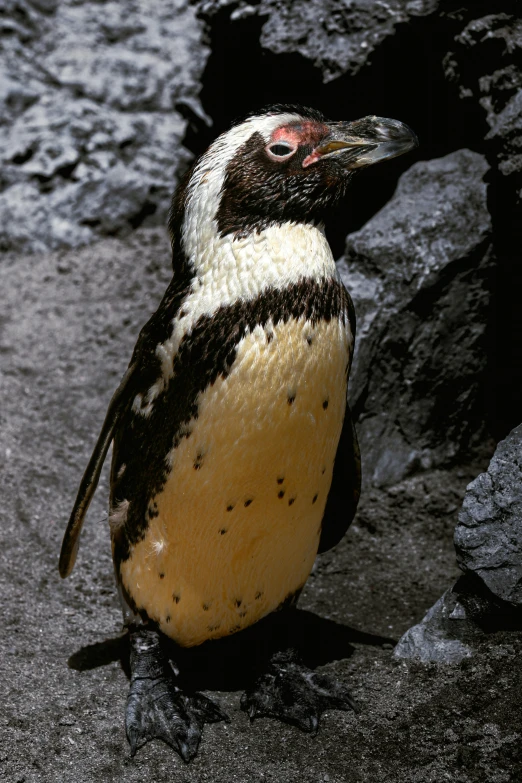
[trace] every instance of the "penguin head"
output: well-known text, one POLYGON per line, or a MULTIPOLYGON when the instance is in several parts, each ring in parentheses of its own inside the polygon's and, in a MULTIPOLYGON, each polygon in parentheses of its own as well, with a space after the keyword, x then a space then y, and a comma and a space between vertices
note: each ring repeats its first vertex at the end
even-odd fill
POLYGON ((217 138, 195 164, 173 201, 170 226, 174 230, 177 217, 183 212, 183 234, 187 237, 201 231, 203 226, 212 224, 214 234, 222 238, 231 235, 238 240, 260 232, 270 226, 288 223, 320 223, 326 211, 343 196, 354 172, 377 162, 398 156, 418 145, 415 135, 405 124, 395 120, 371 116, 352 122, 331 122, 314 109, 278 104, 267 108, 238 122, 217 138))

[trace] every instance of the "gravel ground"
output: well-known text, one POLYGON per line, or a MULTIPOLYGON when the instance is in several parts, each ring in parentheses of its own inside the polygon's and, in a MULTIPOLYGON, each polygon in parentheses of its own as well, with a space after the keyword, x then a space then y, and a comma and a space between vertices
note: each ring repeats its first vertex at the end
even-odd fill
POLYGON ((173 780, 183 783, 275 780, 282 783, 357 782, 439 783, 443 781, 505 783, 522 779, 521 720, 520 709, 522 633, 514 631, 483 636, 474 657, 457 666, 405 664, 392 658, 392 643, 430 607, 458 575, 451 538, 466 484, 486 467, 487 461, 418 475, 386 490, 367 490, 351 531, 336 549, 320 558, 303 594, 296 622, 305 656, 348 683, 362 713, 327 712, 316 738, 264 718, 251 725, 238 704, 249 670, 249 650, 239 637, 224 645, 200 649, 184 661, 191 679, 210 691, 232 717, 232 723, 207 726, 198 757, 188 765, 159 741, 145 746, 131 761, 124 732, 123 713, 127 689, 126 648, 113 581, 106 513, 109 473, 105 470, 89 514, 75 571, 69 581, 60 581, 57 570, 59 546, 80 477, 91 450, 111 394, 125 368, 140 327, 154 309, 169 278, 167 239, 162 231, 140 230, 125 240, 106 240, 84 249, 41 256, 7 256, 0 270, 0 289, 5 293, 0 328, 3 517, 0 530, 0 581, 3 599, 0 645, 0 684, 1 714, 0 778, 8 783, 173 780))

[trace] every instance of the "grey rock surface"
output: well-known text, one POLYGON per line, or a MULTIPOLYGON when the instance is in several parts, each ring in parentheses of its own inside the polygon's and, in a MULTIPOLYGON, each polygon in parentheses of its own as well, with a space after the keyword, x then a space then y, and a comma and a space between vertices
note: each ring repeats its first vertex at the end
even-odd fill
POLYGON ((522 606, 522 424, 509 434, 498 446, 486 472, 479 475, 467 488, 454 539, 458 562, 463 571, 475 573, 494 595, 516 606, 522 606))
MULTIPOLYGON (((459 604, 457 596, 450 588, 443 595, 426 614, 422 621, 408 630, 401 638, 395 648, 393 654, 395 658, 414 660, 424 663, 438 663, 455 664, 472 655, 472 648, 451 632, 447 625, 461 625, 465 615, 465 609, 459 604)), ((454 628, 457 633, 462 629, 454 628)))
POLYGON ((481 429, 481 384, 486 367, 485 336, 491 289, 490 273, 493 262, 490 238, 491 224, 486 204, 486 186, 483 179, 489 168, 483 155, 462 149, 443 158, 415 164, 401 178, 393 199, 359 231, 347 236, 345 255, 339 263, 340 274, 354 301, 357 317, 356 351, 350 381, 349 400, 356 417, 362 456, 363 481, 381 485, 393 483, 414 469, 441 464, 464 452, 481 429))
POLYGON ((201 26, 187 0, 156 0, 102 3, 10 0, 0 23, 3 33, 0 54, 0 249, 41 250, 84 245, 102 235, 122 234, 146 221, 163 223, 177 175, 191 157, 182 144, 187 122, 176 108, 185 103, 198 111, 199 80, 209 52, 202 42, 201 26))
POLYGON ((201 16, 208 19, 227 6, 232 7, 231 22, 256 14, 265 20, 262 28, 260 42, 262 47, 276 54, 297 53, 321 69, 325 83, 345 73, 355 74, 371 60, 371 55, 382 42, 394 34, 397 25, 407 22, 411 17, 429 15, 435 12, 439 5, 439 0, 299 0, 292 2, 282 2, 278 0, 262 0, 252 3, 247 0, 199 0, 197 4, 201 16))

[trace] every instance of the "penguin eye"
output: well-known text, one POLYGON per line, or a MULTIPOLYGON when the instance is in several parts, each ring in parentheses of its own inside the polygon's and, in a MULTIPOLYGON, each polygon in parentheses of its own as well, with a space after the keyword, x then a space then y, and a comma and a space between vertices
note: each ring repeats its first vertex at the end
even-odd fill
POLYGON ((269 156, 271 159, 280 161, 287 159, 296 152, 297 147, 290 144, 286 142, 277 142, 268 146, 266 149, 269 156))

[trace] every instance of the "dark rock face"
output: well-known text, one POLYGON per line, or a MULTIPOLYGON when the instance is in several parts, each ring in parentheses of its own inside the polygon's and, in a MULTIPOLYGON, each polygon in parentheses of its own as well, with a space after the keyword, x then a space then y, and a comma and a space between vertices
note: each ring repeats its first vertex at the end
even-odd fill
POLYGON ((522 21, 518 4, 508 2, 502 4, 503 13, 485 15, 467 22, 451 44, 451 50, 443 60, 447 78, 458 86, 463 108, 479 107, 485 120, 484 151, 492 168, 490 180, 489 206, 492 217, 498 267, 495 297, 496 302, 492 320, 495 348, 491 364, 491 430, 497 439, 505 436, 520 420, 520 404, 519 391, 522 381, 522 312, 519 304, 522 297, 522 269, 520 263, 520 248, 522 244, 522 72, 520 66, 522 59, 522 21))
POLYGON ((522 60, 522 18, 505 13, 487 15, 469 22, 455 39, 455 49, 444 58, 447 77, 457 83, 463 100, 477 100, 485 113, 490 130, 486 137, 490 153, 497 156, 499 169, 503 175, 522 174, 522 72, 519 65, 522 60))
POLYGON ((178 109, 188 105, 197 112, 199 80, 208 53, 201 41, 200 26, 186 0, 117 3, 69 2, 11 0, 0 24, 4 34, 0 58, 0 248, 33 251, 86 244, 101 235, 124 233, 146 220, 164 223, 178 169, 186 164, 191 155, 181 146, 187 123, 178 109))
POLYGON ((231 21, 237 21, 254 14, 265 20, 262 28, 260 41, 263 48, 277 54, 297 53, 321 69, 325 83, 346 73, 355 74, 368 62, 376 48, 386 39, 393 35, 398 24, 406 22, 412 17, 429 15, 437 9, 440 0, 347 0, 299 0, 289 3, 282 3, 277 0, 262 0, 258 3, 238 2, 234 0, 203 0, 199 5, 201 15, 208 19, 227 6, 234 6, 231 21))
POLYGON ((485 368, 485 335, 490 295, 490 273, 493 261, 490 238, 491 226, 486 204, 486 187, 483 180, 488 168, 484 157, 468 150, 461 150, 443 158, 416 164, 401 177, 395 196, 362 230, 348 236, 345 254, 339 264, 341 275, 353 298, 358 320, 355 358, 351 376, 350 399, 356 418, 363 461, 363 480, 381 485, 393 483, 415 468, 425 468, 451 460, 468 447, 481 428, 481 383, 485 368))
POLYGON ((475 573, 495 596, 516 606, 522 606, 522 424, 510 433, 506 439, 499 444, 486 472, 479 475, 468 487, 455 532, 455 544, 459 565, 464 571, 475 573))

